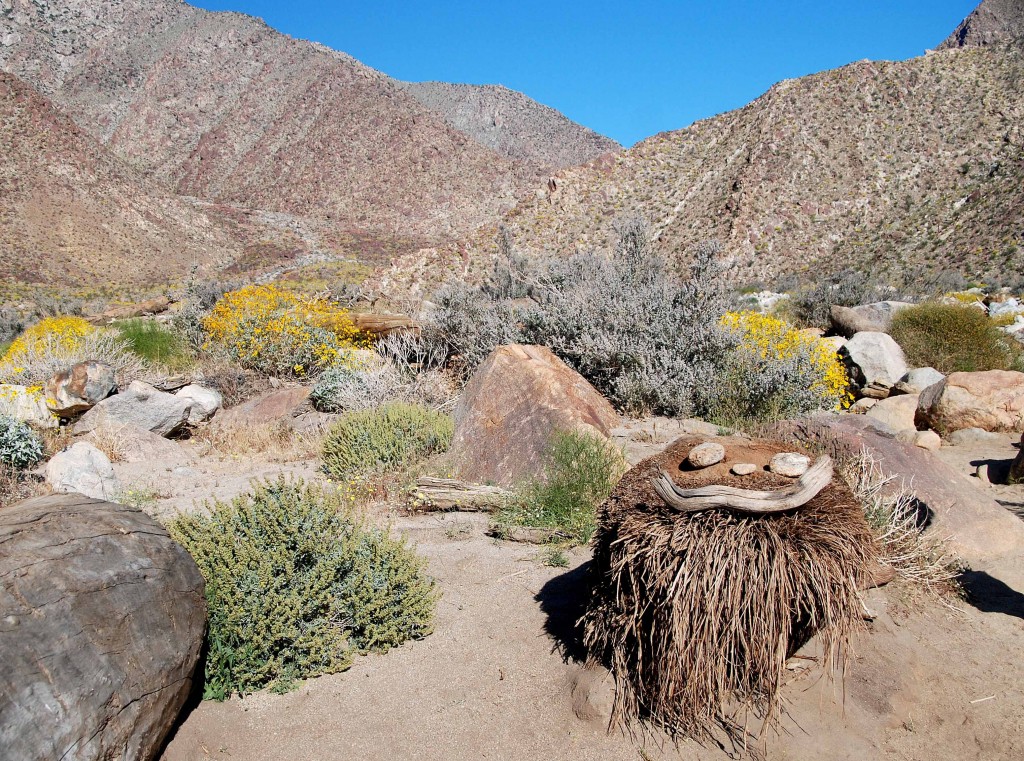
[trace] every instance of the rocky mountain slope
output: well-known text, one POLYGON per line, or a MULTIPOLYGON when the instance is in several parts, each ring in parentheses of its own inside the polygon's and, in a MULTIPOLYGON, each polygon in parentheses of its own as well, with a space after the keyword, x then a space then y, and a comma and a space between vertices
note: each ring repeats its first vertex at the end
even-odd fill
POLYGON ((983 46, 1008 42, 1021 36, 1024 31, 1024 0, 984 0, 958 27, 951 36, 940 45, 939 49, 983 46))
POLYGON ((520 195, 546 177, 543 165, 501 156, 453 127, 388 77, 323 46, 290 38, 241 13, 209 13, 176 0, 86 0, 72 4, 42 0, 0 0, 0 68, 18 75, 58 103, 118 157, 154 181, 179 194, 325 220, 339 230, 356 230, 377 235, 437 240, 464 233, 508 210, 520 195))
POLYGON ((607 152, 621 150, 621 146, 614 141, 573 122, 560 113, 531 99, 522 93, 501 86, 458 84, 439 82, 412 82, 399 85, 425 106, 440 114, 449 125, 503 156, 529 164, 557 169, 585 163, 607 152))
POLYGON ((165 276, 184 275, 193 263, 213 267, 221 260, 230 261, 242 248, 232 224, 182 199, 172 197, 114 159, 105 148, 34 90, 12 76, 0 73, 0 271, 5 278, 32 283, 59 283, 71 288, 117 281, 130 284, 150 282, 165 276))
MULTIPOLYGON (((614 218, 636 213, 650 220, 662 251, 681 260, 701 240, 717 238, 735 266, 730 273, 737 283, 773 282, 788 274, 812 281, 830 272, 854 266, 875 276, 915 280, 949 270, 986 281, 1019 284, 1024 272, 1024 48, 1010 43, 945 50, 903 62, 860 62, 804 78, 784 81, 744 108, 649 138, 628 151, 558 173, 543 194, 526 199, 504 219, 520 248, 533 255, 564 254, 578 248, 610 249, 614 218)), ((458 250, 426 251, 404 260, 378 280, 381 289, 431 291, 438 274, 474 277, 485 271, 495 250, 493 228, 458 250)))

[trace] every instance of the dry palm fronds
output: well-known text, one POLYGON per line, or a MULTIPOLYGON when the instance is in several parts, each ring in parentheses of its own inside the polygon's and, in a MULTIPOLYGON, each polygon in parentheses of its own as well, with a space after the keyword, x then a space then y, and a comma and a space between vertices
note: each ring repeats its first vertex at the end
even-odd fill
MULTIPOLYGON (((669 471, 686 486, 702 486, 712 481, 747 488, 782 488, 787 479, 764 472, 741 480, 728 475, 728 463, 691 474, 679 469, 694 441, 680 440, 661 455, 638 465, 625 477, 602 508, 595 543, 594 595, 584 620, 586 643, 591 657, 608 665, 617 681, 612 723, 627 726, 638 719, 700 742, 720 741, 722 731, 735 742, 744 742, 747 715, 775 727, 780 713, 779 694, 787 658, 816 634, 828 668, 841 663, 848 635, 862 620, 858 588, 873 553, 873 536, 851 491, 836 481, 801 508, 790 512, 748 517, 724 510, 682 514, 666 506, 655 493, 649 478, 660 470, 669 471)), ((743 445, 737 461, 764 462, 782 447, 757 442, 743 445)))

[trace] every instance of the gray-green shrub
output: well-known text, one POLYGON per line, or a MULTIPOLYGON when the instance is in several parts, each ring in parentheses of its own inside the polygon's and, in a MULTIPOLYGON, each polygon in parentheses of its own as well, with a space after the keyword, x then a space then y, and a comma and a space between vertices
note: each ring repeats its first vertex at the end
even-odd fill
POLYGON ((323 469, 333 478, 342 479, 372 470, 395 468, 411 458, 426 456, 447 450, 452 440, 454 425, 451 417, 420 405, 394 402, 373 409, 348 412, 330 429, 322 445, 323 469))
POLYGON ((431 632, 437 593, 434 583, 424 572, 424 561, 403 543, 381 530, 368 526, 346 505, 338 491, 281 479, 256 486, 253 491, 228 503, 215 502, 209 515, 193 514, 180 516, 168 526, 172 536, 193 556, 205 580, 209 620, 203 697, 219 699, 268 687, 280 691, 290 689, 298 679, 345 670, 356 652, 381 651, 431 632))
POLYGON ((43 459, 44 447, 40 438, 30 426, 9 416, 0 414, 0 464, 19 469, 28 467, 43 459))

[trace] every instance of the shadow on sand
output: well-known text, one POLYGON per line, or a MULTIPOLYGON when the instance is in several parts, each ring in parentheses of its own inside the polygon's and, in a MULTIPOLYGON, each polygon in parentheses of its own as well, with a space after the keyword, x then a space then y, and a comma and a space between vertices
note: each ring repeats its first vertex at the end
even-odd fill
POLYGON ((1007 615, 1024 619, 1024 595, 983 571, 977 571, 970 570, 962 573, 958 578, 967 594, 968 601, 978 610, 983 612, 1001 613, 1007 615))
POLYGON ((547 617, 545 624, 545 630, 555 641, 554 649, 560 652, 565 662, 583 662, 586 658, 586 650, 583 643, 583 632, 579 620, 586 610, 589 587, 588 578, 592 561, 587 561, 579 566, 548 581, 534 597, 547 617))

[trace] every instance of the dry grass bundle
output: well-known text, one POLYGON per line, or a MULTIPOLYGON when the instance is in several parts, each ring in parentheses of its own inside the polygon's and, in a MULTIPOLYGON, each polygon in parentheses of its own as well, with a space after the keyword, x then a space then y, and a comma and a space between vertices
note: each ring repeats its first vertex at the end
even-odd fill
POLYGON ((683 515, 664 505, 652 489, 651 475, 662 469, 672 474, 676 483, 685 488, 716 483, 750 489, 776 489, 793 482, 762 470, 743 479, 728 474, 732 463, 751 462, 762 466, 783 447, 765 442, 727 442, 727 461, 702 471, 685 471, 680 465, 697 440, 680 440, 660 455, 638 465, 625 476, 601 510, 595 539, 594 592, 584 623, 586 644, 591 657, 609 667, 617 681, 612 723, 627 727, 637 720, 662 728, 674 737, 745 746, 748 735, 744 728, 750 716, 762 721, 761 729, 777 726, 785 660, 813 636, 818 636, 828 673, 843 662, 848 635, 861 624, 860 587, 873 554, 873 537, 859 504, 846 486, 836 480, 802 508, 784 513, 750 517, 721 509, 683 515))

